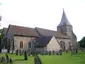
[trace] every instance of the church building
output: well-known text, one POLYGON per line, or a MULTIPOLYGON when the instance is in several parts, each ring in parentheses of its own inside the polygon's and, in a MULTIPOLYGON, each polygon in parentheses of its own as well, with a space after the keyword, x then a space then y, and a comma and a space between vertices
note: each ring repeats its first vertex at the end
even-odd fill
POLYGON ((61 49, 64 51, 65 50, 71 50, 71 48, 77 48, 77 38, 73 31, 73 27, 68 20, 64 11, 63 9, 63 12, 60 24, 57 26, 57 30, 56 31, 47 29, 45 29, 37 27, 33 28, 20 26, 12 25, 8 25, 10 26, 6 29, 5 27, 4 32, 5 36, 4 38, 5 46, 8 50, 12 50, 16 51, 17 49, 20 50, 27 50, 33 48, 34 45, 36 48, 36 50, 41 51, 57 51, 61 49), (33 44, 33 41, 36 42, 36 45, 33 44))

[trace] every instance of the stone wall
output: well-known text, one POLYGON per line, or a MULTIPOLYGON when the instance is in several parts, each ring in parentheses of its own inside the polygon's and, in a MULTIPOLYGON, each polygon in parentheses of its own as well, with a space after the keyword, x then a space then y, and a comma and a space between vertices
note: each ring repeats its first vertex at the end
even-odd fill
POLYGON ((14 42, 15 50, 19 49, 20 50, 28 50, 28 49, 29 45, 28 47, 30 41, 36 37, 28 37, 18 36, 14 36, 14 42), (21 40, 23 43, 23 48, 20 48, 20 44, 21 40))

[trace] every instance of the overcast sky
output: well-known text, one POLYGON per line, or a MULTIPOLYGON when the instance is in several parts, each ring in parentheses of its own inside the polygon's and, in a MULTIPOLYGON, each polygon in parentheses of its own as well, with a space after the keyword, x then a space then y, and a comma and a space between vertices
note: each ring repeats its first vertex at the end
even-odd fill
POLYGON ((19 25, 19 26, 34 27, 32 28, 37 27, 44 28, 53 30, 57 30, 57 28, 56 28, 59 23, 60 23, 62 15, 63 9, 64 7, 65 12, 70 23, 72 24, 74 33, 77 35, 78 41, 84 36, 85 36, 85 0, 0 0, 0 15, 2 16, 1 27, 8 27, 9 24, 19 25))

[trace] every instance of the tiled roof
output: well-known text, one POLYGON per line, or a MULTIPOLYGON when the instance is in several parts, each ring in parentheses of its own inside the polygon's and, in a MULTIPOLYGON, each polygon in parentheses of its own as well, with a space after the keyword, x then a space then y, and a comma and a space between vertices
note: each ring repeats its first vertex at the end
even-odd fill
POLYGON ((67 36, 66 36, 61 33, 57 31, 50 30, 41 28, 36 27, 35 29, 39 34, 41 36, 53 36, 57 38, 71 38, 67 36))
POLYGON ((38 33, 34 30, 34 28, 25 27, 13 25, 10 25, 9 28, 14 35, 27 36, 32 36, 39 37, 38 33))

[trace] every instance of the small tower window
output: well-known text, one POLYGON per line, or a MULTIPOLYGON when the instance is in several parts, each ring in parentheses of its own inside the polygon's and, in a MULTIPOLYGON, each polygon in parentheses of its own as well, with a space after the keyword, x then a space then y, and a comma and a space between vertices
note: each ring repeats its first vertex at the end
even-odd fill
POLYGON ((20 48, 23 48, 23 41, 21 41, 20 44, 20 48))

